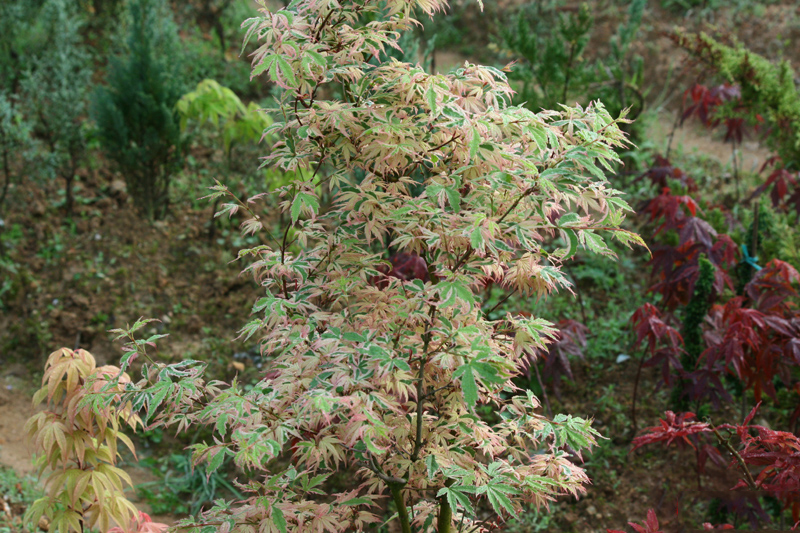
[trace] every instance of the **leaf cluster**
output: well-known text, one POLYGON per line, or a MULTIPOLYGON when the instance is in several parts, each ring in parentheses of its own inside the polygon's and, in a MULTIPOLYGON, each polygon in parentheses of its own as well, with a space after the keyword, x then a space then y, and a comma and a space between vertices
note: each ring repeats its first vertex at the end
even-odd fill
POLYGON ((181 96, 176 105, 176 109, 180 117, 180 127, 182 131, 186 131, 188 123, 191 119, 201 125, 209 122, 221 134, 224 152, 230 156, 232 146, 238 143, 257 142, 262 136, 264 130, 270 126, 272 122, 269 116, 259 110, 258 105, 253 102, 245 105, 234 92, 211 79, 200 81, 195 90, 181 96))

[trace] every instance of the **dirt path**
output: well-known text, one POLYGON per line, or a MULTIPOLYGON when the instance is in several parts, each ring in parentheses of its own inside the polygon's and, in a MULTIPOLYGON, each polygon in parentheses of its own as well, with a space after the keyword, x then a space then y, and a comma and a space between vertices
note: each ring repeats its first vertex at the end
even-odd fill
POLYGON ((21 475, 32 473, 33 469, 29 447, 25 442, 23 428, 26 421, 34 412, 31 402, 30 384, 25 382, 24 378, 15 376, 14 365, 9 365, 9 368, 0 369, 0 420, 0 465, 10 467, 21 475))

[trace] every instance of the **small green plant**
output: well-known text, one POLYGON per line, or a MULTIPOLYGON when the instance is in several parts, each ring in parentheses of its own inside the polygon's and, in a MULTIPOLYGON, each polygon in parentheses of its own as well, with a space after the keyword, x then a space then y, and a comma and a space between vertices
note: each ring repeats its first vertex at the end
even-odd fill
POLYGON ((516 26, 510 25, 501 30, 505 46, 515 58, 520 56, 525 62, 514 69, 510 78, 523 84, 518 97, 530 109, 534 110, 555 108, 560 102, 565 104, 575 91, 582 92, 592 77, 592 67, 583 56, 593 28, 593 19, 588 5, 584 3, 576 13, 559 13, 554 5, 548 9, 540 5, 527 6, 516 16, 516 26))
MULTIPOLYGON (((271 118, 252 101, 246 106, 233 91, 213 80, 207 79, 199 83, 195 90, 182 96, 176 106, 180 119, 181 130, 185 133, 190 130, 209 130, 217 139, 223 154, 223 161, 213 164, 214 173, 221 173, 232 178, 234 174, 233 153, 237 145, 255 145, 262 137, 265 131, 272 123, 271 118)), ((213 217, 210 223, 209 240, 213 240, 217 228, 213 217)), ((212 211, 212 216, 216 213, 218 204, 216 202, 212 211)), ((256 168, 254 157, 252 168, 256 168)))
POLYGON ((635 116, 643 110, 644 100, 641 88, 643 63, 641 57, 631 55, 631 45, 639 31, 646 0, 636 0, 630 3, 625 21, 610 41, 611 52, 607 58, 590 60, 584 55, 594 28, 594 21, 589 4, 582 4, 578 10, 561 11, 557 3, 538 2, 522 7, 501 30, 502 46, 513 60, 523 60, 512 69, 510 77, 521 85, 517 100, 533 111, 556 108, 560 104, 584 103, 600 99, 613 115, 619 114, 624 108, 633 107, 635 116))
POLYGON ((0 3, 0 91, 7 91, 13 93, 17 91, 29 60, 39 51, 38 32, 34 30, 38 20, 38 13, 43 4, 43 0, 5 0, 0 3))
POLYGON ((203 505, 207 505, 219 498, 221 488, 240 500, 242 495, 226 478, 221 471, 207 472, 205 465, 193 466, 190 455, 171 454, 158 460, 153 463, 161 479, 151 482, 137 485, 136 490, 149 504, 154 514, 168 514, 196 516, 203 505))
POLYGON ((138 208, 148 218, 160 220, 168 210, 170 184, 174 174, 182 165, 184 143, 175 106, 184 90, 179 68, 172 52, 179 47, 177 31, 168 14, 168 6, 164 0, 133 0, 129 5, 131 21, 127 42, 127 54, 111 61, 107 87, 101 87, 94 93, 93 110, 102 146, 125 177, 128 190, 138 208))
POLYGON ((0 533, 16 533, 26 528, 30 531, 34 530, 31 524, 24 524, 22 517, 22 510, 26 508, 42 495, 35 479, 29 476, 19 476, 12 468, 0 467, 0 533))
POLYGON ((35 406, 46 400, 47 407, 30 418, 24 428, 36 456, 35 463, 41 474, 46 473, 44 484, 46 494, 31 505, 25 515, 26 522, 37 523, 43 515, 49 523, 49 531, 61 533, 74 532, 82 533, 88 529, 110 530, 112 522, 117 524, 120 532, 164 530, 138 511, 124 496, 122 481, 132 486, 130 476, 115 465, 119 455, 118 442, 122 442, 135 454, 132 442, 121 430, 125 424, 134 429, 142 423, 129 404, 117 407, 108 404, 101 409, 87 407, 84 402, 87 396, 102 391, 118 398, 131 379, 117 367, 107 366, 96 368, 95 358, 88 351, 63 348, 52 353, 47 360, 41 388, 34 395, 33 402, 35 406))
POLYGON ((6 210, 6 203, 14 178, 19 172, 20 167, 25 160, 33 143, 31 136, 31 124, 24 118, 17 100, 0 90, 0 258, 5 254, 5 246, 3 240, 3 236, 6 230, 5 218, 6 210))
POLYGON ((233 147, 239 143, 255 143, 262 137, 264 130, 271 125, 272 121, 267 114, 259 110, 258 105, 252 102, 245 106, 234 92, 211 79, 206 79, 199 83, 195 90, 182 96, 176 105, 180 118, 181 131, 186 131, 191 120, 199 127, 205 127, 209 124, 215 128, 217 134, 221 140, 228 167, 230 167, 233 147))
POLYGON ((65 183, 65 206, 67 215, 72 216, 74 207, 73 184, 78 168, 84 163, 87 150, 85 120, 91 78, 90 57, 82 44, 80 34, 81 24, 74 10, 74 5, 64 0, 48 0, 39 13, 52 40, 46 50, 33 61, 33 65, 23 80, 23 98, 29 114, 35 118, 35 128, 47 150, 42 156, 44 171, 54 178, 62 178, 65 183))

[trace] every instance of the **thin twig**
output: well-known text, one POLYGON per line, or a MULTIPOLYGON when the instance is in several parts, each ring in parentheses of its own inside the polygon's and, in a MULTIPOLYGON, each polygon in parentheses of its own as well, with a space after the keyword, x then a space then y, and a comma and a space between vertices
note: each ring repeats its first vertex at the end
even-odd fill
POLYGON ((553 417, 553 413, 546 390, 543 383, 536 361, 532 361, 531 365, 534 369, 537 379, 542 391, 543 399, 545 403, 546 408, 548 412, 548 416, 552 419, 553 417))
POLYGON ((719 432, 717 428, 713 424, 709 424, 714 434, 718 440, 733 456, 738 464, 740 469, 745 477, 745 481, 750 489, 754 491, 758 491, 758 487, 744 460, 735 448, 730 443, 729 439, 725 439, 719 432))
POLYGON ((494 306, 490 310, 485 313, 485 316, 487 316, 494 312, 498 307, 504 303, 512 296, 516 293, 517 289, 516 287, 502 299, 494 306))

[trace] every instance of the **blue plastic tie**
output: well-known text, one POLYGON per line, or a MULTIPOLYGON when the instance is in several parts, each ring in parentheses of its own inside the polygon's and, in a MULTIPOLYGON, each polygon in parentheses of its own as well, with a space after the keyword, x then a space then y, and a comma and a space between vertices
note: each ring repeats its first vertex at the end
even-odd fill
POLYGON ((757 271, 763 268, 757 264, 758 258, 757 256, 750 256, 748 250, 747 245, 743 244, 742 243, 741 247, 743 258, 742 262, 748 264, 752 267, 757 271))

